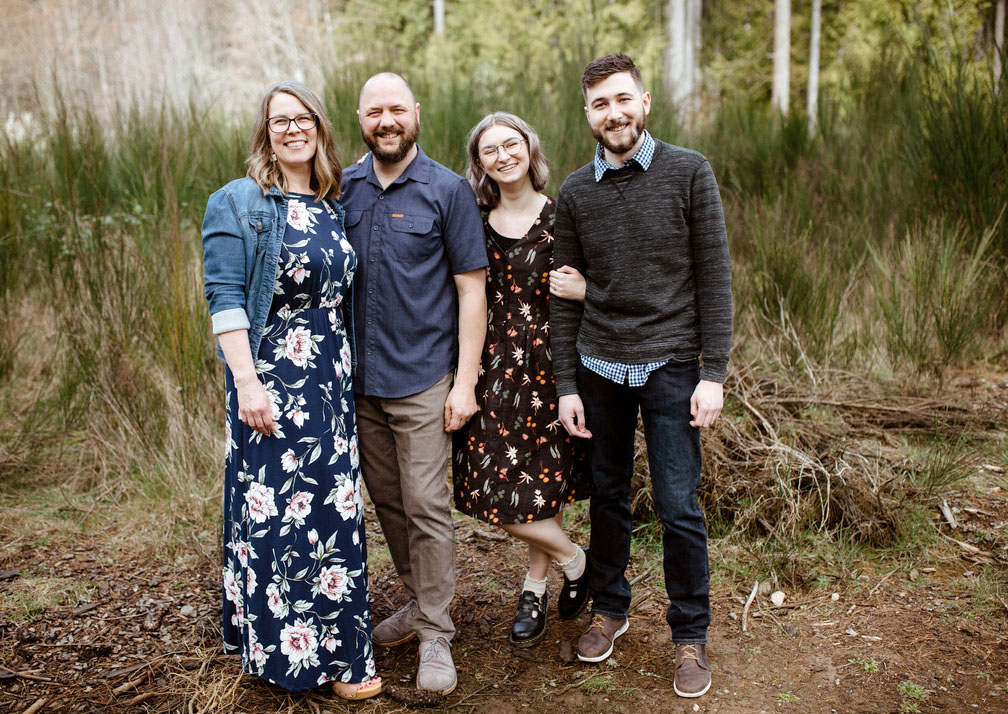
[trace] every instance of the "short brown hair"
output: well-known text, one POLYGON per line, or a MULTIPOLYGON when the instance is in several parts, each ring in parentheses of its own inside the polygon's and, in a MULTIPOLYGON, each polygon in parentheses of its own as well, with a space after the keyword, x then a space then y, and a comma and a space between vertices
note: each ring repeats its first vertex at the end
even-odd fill
POLYGON ((506 126, 516 130, 523 139, 527 142, 530 162, 529 173, 534 190, 541 191, 546 185, 549 175, 548 162, 542 150, 539 138, 533 127, 516 115, 505 112, 494 112, 487 115, 470 131, 467 142, 467 149, 469 164, 466 170, 466 176, 476 195, 479 204, 488 208, 493 208, 500 202, 500 190, 498 185, 488 176, 480 161, 479 150, 479 141, 482 134, 488 129, 494 126, 506 126))
POLYGON ((312 168, 311 187, 317 199, 338 199, 341 193, 342 170, 336 152, 333 128, 317 95, 301 83, 293 80, 286 80, 275 84, 268 89, 264 97, 250 137, 247 161, 247 175, 255 180, 265 194, 274 186, 283 193, 287 193, 286 180, 277 162, 273 160, 267 125, 269 103, 276 94, 285 93, 297 98, 308 110, 316 115, 317 144, 312 168))
POLYGON ((643 80, 639 69, 628 55, 621 53, 616 53, 603 56, 591 61, 585 68, 582 77, 582 90, 583 96, 586 100, 588 89, 599 82, 617 73, 626 72, 630 73, 642 94, 644 90, 643 80))

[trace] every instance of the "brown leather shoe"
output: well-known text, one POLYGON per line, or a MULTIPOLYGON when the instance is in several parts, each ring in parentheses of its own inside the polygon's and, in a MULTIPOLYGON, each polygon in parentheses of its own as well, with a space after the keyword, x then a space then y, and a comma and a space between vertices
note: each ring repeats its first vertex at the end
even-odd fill
POLYGON ((600 613, 592 613, 588 627, 580 637, 577 646, 577 655, 579 660, 589 662, 601 662, 612 654, 614 641, 628 629, 629 623, 627 618, 611 618, 600 613))
POLYGON ((703 644, 678 644, 675 648, 675 669, 673 687, 676 694, 681 697, 691 698, 701 696, 707 692, 711 684, 711 677, 709 661, 703 644))

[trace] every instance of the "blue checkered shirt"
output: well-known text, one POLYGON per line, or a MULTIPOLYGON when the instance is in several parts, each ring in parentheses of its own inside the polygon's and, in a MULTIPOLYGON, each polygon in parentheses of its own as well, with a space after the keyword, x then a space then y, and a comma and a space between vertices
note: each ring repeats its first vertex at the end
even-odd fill
POLYGON ((640 387, 644 385, 650 373, 666 364, 668 360, 643 364, 627 364, 604 361, 581 354, 580 359, 584 366, 594 372, 618 384, 623 385, 627 384, 632 387, 640 387))
MULTIPOLYGON (((665 365, 667 361, 633 365, 607 361, 580 354, 580 360, 584 366, 594 372, 618 384, 627 384, 632 387, 643 386, 651 372, 665 365)), ((648 170, 654 154, 655 142, 649 133, 645 129, 643 143, 633 157, 624 163, 624 167, 632 161, 640 165, 644 171, 648 170)), ((595 182, 599 182, 607 170, 621 170, 606 161, 603 146, 598 144, 594 161, 595 182)))
MULTIPOLYGON (((644 141, 634 156, 629 159, 624 163, 624 167, 631 162, 635 162, 640 165, 643 170, 647 171, 651 163, 655 149, 655 141, 646 129, 644 132, 644 141)), ((594 174, 596 183, 600 181, 605 172, 609 170, 618 171, 620 167, 616 167, 606 161, 603 146, 598 143, 595 155, 594 162, 594 174)))

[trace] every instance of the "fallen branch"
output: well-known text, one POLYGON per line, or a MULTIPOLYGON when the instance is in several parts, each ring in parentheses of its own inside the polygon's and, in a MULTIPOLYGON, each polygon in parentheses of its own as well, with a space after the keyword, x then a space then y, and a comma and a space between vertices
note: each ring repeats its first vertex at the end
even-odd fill
POLYGON ((895 573, 898 568, 890 571, 880 579, 878 583, 871 589, 865 599, 870 599, 873 595, 889 577, 895 573))
POLYGON ((747 621, 749 609, 756 596, 759 585, 759 580, 755 581, 752 589, 744 605, 741 624, 742 632, 747 632, 747 621))
POLYGON ((24 710, 22 714, 36 714, 42 710, 43 708, 50 700, 48 697, 43 697, 38 699, 30 706, 24 710))
POLYGON ((940 512, 944 517, 949 526, 953 529, 957 529, 958 526, 953 514, 946 500, 943 499, 939 507, 940 512))

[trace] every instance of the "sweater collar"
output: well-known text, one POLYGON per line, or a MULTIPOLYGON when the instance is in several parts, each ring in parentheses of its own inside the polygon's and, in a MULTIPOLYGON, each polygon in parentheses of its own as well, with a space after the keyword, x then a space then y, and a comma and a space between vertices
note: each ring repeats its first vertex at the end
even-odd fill
MULTIPOLYGON (((644 141, 634 156, 624 163, 624 168, 632 162, 636 162, 645 171, 647 171, 654 155, 655 147, 655 142, 647 130, 644 130, 644 141)), ((596 183, 600 181, 606 171, 611 170, 617 171, 619 168, 612 165, 606 161, 603 146, 599 143, 596 149, 594 161, 594 174, 596 183)))

